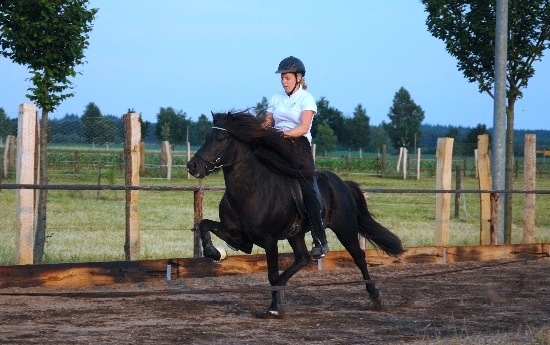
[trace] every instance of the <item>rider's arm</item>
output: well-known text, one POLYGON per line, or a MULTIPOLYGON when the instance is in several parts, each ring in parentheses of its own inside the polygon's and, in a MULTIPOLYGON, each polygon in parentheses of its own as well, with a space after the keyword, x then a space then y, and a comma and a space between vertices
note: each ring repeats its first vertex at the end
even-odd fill
POLYGON ((307 134, 311 126, 314 114, 313 110, 304 110, 301 114, 301 123, 295 127, 291 129, 287 130, 283 132, 285 138, 298 138, 307 134))
POLYGON ((262 126, 263 128, 267 128, 273 126, 273 114, 269 112, 267 112, 265 117, 264 118, 262 122, 262 126))

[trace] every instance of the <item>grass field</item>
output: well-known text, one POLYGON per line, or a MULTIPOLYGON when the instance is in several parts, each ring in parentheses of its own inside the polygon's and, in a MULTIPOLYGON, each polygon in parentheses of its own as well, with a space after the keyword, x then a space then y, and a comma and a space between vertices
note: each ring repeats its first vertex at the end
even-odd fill
MULTIPOLYGON (((123 191, 63 191, 51 190, 49 194, 47 236, 44 259, 46 263, 124 260, 125 215, 125 195, 123 191)), ((177 191, 140 191, 139 210, 141 233, 141 259, 151 259, 192 256, 193 250, 193 193, 177 191)), ((400 194, 375 192, 369 193, 369 209, 378 221, 392 230, 401 238, 406 247, 434 245, 435 213, 435 194, 427 193, 400 194)), ((459 218, 454 217, 454 198, 451 206, 450 245, 479 245, 479 194, 461 194, 459 218)), ((14 264, 16 260, 15 190, 0 190, 0 265, 14 264)), ((340 174, 341 178, 354 180, 366 189, 435 189, 435 177, 429 176, 417 180, 413 177, 405 180, 396 177, 384 178, 361 174, 340 174)), ((550 194, 539 194, 536 198, 536 242, 550 242, 550 194)), ((97 179, 83 174, 75 175, 74 171, 61 169, 52 174, 51 184, 97 184, 97 179)), ((188 180, 184 170, 173 172, 174 178, 170 181, 163 179, 142 178, 141 186, 170 186, 197 185, 198 181, 193 178, 188 180)), ((522 243, 523 194, 513 194, 513 243, 522 243)), ((217 208, 222 192, 205 192, 204 218, 218 219, 217 208)), ((103 184, 123 185, 124 181, 119 173, 111 171, 109 176, 101 180, 103 184)), ((202 183, 212 186, 223 186, 222 173, 209 176, 202 183)), ((462 188, 466 190, 477 189, 477 179, 465 177, 462 181, 462 188)), ((550 177, 537 179, 537 190, 550 190, 550 177)), ((343 250, 332 232, 328 229, 329 242, 332 250, 343 250)), ((523 189, 521 175, 515 182, 514 189, 523 189)), ((290 251, 290 246, 284 241, 280 241, 281 251, 290 251)), ((254 247, 255 253, 263 253, 263 249, 254 247)), ((14 183, 8 179, 2 183, 14 183)), ((228 250, 229 255, 238 253, 228 250)), ((224 246, 219 240, 217 245, 224 246)))

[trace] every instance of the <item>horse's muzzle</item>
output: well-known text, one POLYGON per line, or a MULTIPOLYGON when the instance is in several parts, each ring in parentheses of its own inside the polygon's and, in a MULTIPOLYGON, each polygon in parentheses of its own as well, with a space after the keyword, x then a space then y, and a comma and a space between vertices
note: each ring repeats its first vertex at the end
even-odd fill
POLYGON ((196 163, 192 158, 187 164, 187 166, 189 173, 193 176, 197 178, 202 178, 206 176, 206 168, 200 169, 196 163))

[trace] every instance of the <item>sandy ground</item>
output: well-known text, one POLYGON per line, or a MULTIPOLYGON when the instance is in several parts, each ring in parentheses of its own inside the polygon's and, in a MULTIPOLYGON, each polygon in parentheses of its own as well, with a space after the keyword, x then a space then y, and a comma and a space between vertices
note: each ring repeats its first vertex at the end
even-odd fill
POLYGON ((473 262, 443 265, 429 264, 389 265, 370 268, 372 279, 376 281, 384 300, 384 310, 375 311, 360 281, 361 277, 357 269, 299 272, 285 292, 285 314, 278 318, 270 318, 264 313, 270 302, 269 288, 265 274, 240 275, 211 278, 183 279, 143 284, 123 284, 75 289, 31 288, 0 289, 0 344, 298 344, 389 344, 462 343, 467 339, 478 339, 476 344, 508 334, 514 343, 550 344, 550 258, 537 260, 473 262))

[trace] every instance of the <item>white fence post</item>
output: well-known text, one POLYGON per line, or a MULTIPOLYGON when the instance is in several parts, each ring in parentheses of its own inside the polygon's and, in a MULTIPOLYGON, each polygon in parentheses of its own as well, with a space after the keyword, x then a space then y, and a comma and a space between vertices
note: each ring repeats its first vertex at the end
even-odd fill
MULTIPOLYGON (((36 106, 33 104, 21 104, 19 108, 17 148, 16 179, 17 184, 36 184, 36 162, 35 157, 37 153, 38 136, 37 127, 37 117, 36 106)), ((17 225, 16 252, 18 264, 33 264, 34 239, 36 216, 35 199, 36 189, 21 189, 16 189, 16 221, 17 225)))

